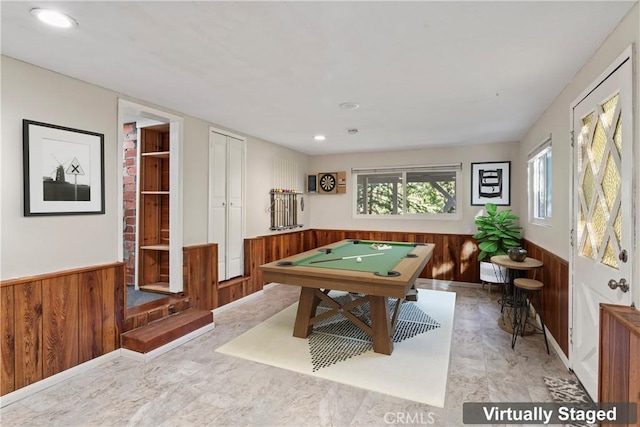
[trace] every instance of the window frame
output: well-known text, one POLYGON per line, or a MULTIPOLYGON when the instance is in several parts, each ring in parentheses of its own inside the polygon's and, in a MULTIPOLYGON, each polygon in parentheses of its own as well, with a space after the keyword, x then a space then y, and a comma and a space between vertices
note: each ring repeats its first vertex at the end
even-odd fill
POLYGON ((546 227, 551 227, 551 222, 553 215, 553 193, 552 189, 553 183, 553 163, 552 136, 550 135, 538 145, 538 146, 529 153, 527 157, 527 173, 528 195, 527 199, 528 207, 528 219, 530 224, 546 227), (537 215, 539 214, 536 208, 540 193, 537 188, 539 183, 535 175, 537 166, 543 157, 545 158, 544 163, 545 170, 543 187, 545 188, 545 196, 547 196, 549 209, 551 212, 542 217, 537 215), (551 169, 548 168, 548 158, 551 157, 551 169))
POLYGON ((352 168, 351 172, 352 184, 352 219, 369 219, 392 220, 412 219, 425 220, 461 220, 462 216, 459 196, 461 191, 462 167, 461 163, 455 164, 446 164, 415 166, 376 167, 366 168, 352 168), (404 190, 407 188, 406 183, 407 175, 414 172, 451 172, 455 173, 456 206, 456 212, 452 213, 407 213, 406 198, 406 193, 402 205, 397 207, 402 209, 402 213, 393 213, 384 215, 372 214, 362 214, 358 213, 358 175, 388 175, 400 172, 404 190))

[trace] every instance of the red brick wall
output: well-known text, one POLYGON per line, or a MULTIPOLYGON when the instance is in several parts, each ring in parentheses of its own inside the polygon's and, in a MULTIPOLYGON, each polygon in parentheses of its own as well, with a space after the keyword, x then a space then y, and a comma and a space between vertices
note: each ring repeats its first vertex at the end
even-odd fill
POLYGON ((135 263, 136 209, 136 190, 137 168, 137 131, 135 123, 129 123, 124 125, 123 130, 124 137, 123 144, 124 155, 123 174, 124 222, 123 226, 124 234, 124 261, 126 264, 126 283, 129 287, 134 285, 135 271, 135 263))

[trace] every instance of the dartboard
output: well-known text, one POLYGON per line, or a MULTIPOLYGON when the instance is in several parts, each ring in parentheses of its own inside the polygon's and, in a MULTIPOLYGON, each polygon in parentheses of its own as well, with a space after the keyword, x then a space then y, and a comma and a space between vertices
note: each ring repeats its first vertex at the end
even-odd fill
POLYGON ((328 174, 324 174, 320 177, 319 182, 320 186, 324 192, 330 192, 334 191, 336 185, 336 181, 335 177, 331 174, 326 173, 328 174))

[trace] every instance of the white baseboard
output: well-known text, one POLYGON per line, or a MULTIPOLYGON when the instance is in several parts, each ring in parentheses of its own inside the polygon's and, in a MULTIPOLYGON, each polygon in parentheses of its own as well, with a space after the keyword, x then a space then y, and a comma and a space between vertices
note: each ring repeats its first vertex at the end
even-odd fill
POLYGON ((121 357, 120 348, 104 355, 95 358, 51 376, 7 394, 0 397, 0 408, 9 405, 55 385, 59 383, 89 370, 95 367, 121 357))
MULTIPOLYGON (((545 325, 546 336, 549 343, 554 349, 562 362, 568 370, 571 370, 571 366, 567 356, 566 356, 558 343, 545 325)), ((537 312, 533 306, 530 306, 534 313, 537 324, 541 325, 540 317, 537 312)))
POLYGON ((143 362, 147 362, 173 349, 174 349, 187 342, 214 329, 215 327, 215 322, 198 329, 147 353, 141 353, 126 349, 121 349, 121 355, 127 358, 143 362))

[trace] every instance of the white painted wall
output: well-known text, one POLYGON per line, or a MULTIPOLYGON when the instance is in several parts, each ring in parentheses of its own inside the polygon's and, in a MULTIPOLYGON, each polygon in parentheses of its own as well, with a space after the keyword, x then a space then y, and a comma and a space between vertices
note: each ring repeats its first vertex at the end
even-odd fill
POLYGON ((484 208, 480 206, 471 206, 470 195, 471 182, 470 171, 470 162, 512 161, 511 209, 520 216, 520 192, 524 185, 520 175, 513 172, 514 161, 518 159, 519 143, 503 143, 501 144, 486 144, 470 146, 460 146, 371 153, 361 153, 319 156, 312 157, 308 173, 347 171, 347 194, 317 194, 309 196, 312 213, 311 228, 350 229, 393 231, 405 231, 470 234, 475 233, 474 217, 484 208), (350 168, 385 166, 397 166, 462 163, 461 183, 457 197, 459 207, 463 217, 458 220, 430 220, 399 218, 387 218, 373 219, 353 218, 352 211, 354 191, 350 168))
POLYGON ((117 102, 115 93, 49 71, 7 58, 3 56, 1 66, 2 119, 0 160, 1 164, 1 220, 1 234, 0 273, 2 279, 20 277, 117 261, 117 200, 116 175, 122 168, 117 162, 117 102), (105 137, 105 215, 88 215, 23 217, 22 122, 23 118, 73 128, 103 133, 105 137))
MULTIPOLYGON (((1 56, 2 121, 0 152, 0 231, 1 235, 0 256, 0 280, 29 276, 118 261, 118 223, 120 219, 117 179, 122 168, 117 159, 118 118, 117 114, 118 98, 128 98, 120 94, 7 57, 1 56), (105 215, 23 217, 22 119, 27 119, 105 134, 105 215)), ((184 246, 207 243, 208 159, 209 126, 222 126, 184 115, 183 144, 183 196, 184 246)), ((282 156, 297 159, 303 172, 307 168, 308 156, 252 137, 247 138, 247 236, 269 234, 269 217, 266 211, 273 172, 273 157, 282 156)), ((309 209, 305 209, 303 220, 305 225, 309 224, 309 209)), ((151 105, 151 107, 182 115, 178 112, 151 105)), ((144 101, 129 99, 147 105, 144 101)), ((234 133, 243 134, 230 129, 234 133)))
MULTIPOLYGON (((526 170, 527 154, 551 134, 553 138, 553 164, 552 213, 551 226, 547 228, 523 222, 527 239, 566 260, 570 259, 570 233, 571 225, 570 210, 571 190, 570 186, 571 172, 570 119, 570 104, 632 43, 636 44, 634 71, 635 108, 634 145, 636 159, 640 159, 640 150, 638 146, 638 119, 640 111, 640 97, 637 92, 640 85, 638 73, 638 53, 637 46, 640 41, 639 14, 639 7, 637 3, 629 13, 595 53, 525 135, 522 141, 517 161, 521 166, 521 181, 526 184, 526 170)), ((527 207, 527 194, 524 190, 520 196, 520 205, 527 207)), ((636 206, 640 206, 640 199, 636 201, 636 206)), ((639 220, 636 227, 640 229, 639 220)), ((522 218, 526 218, 525 211, 522 218)), ((638 193, 636 188, 636 198, 638 193)))
MULTIPOLYGON (((248 195, 245 200, 246 206, 246 237, 275 234, 283 232, 269 231, 270 223, 269 202, 270 204, 269 191, 276 185, 273 181, 273 171, 275 158, 281 158, 296 161, 300 172, 298 189, 305 190, 304 183, 304 175, 309 166, 310 157, 287 148, 257 139, 252 137, 248 137, 246 186, 248 195)), ((298 222, 305 226, 294 230, 298 230, 310 228, 312 210, 309 204, 311 197, 303 194, 300 199, 304 198, 305 208, 303 212, 298 211, 298 222)))

